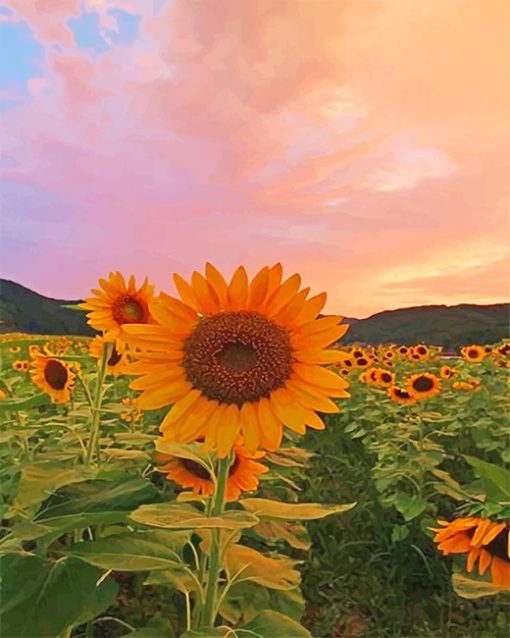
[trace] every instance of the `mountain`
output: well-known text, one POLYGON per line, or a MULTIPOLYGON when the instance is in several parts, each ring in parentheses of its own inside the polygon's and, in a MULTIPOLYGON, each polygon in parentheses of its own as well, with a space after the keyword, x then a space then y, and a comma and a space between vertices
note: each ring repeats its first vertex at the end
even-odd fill
POLYGON ((410 345, 422 342, 430 344, 441 345, 446 349, 453 349, 473 343, 494 343, 509 337, 510 304, 504 303, 487 305, 463 304, 452 306, 436 305, 413 307, 381 312, 360 320, 346 320, 352 325, 343 339, 343 343, 359 342, 368 344, 395 343, 410 345))
MULTIPOLYGON (((456 306, 436 305, 413 307, 381 312, 364 319, 343 318, 351 326, 340 343, 358 342, 376 345, 382 343, 399 343, 411 345, 421 342, 443 346, 448 350, 472 343, 493 343, 509 337, 510 303, 488 305, 462 304, 456 306)), ((22 332, 44 334, 59 334, 91 335, 95 332, 87 325, 84 313, 64 307, 77 304, 80 300, 57 300, 40 295, 21 285, 11 281, 0 279, 0 332, 22 332)))
POLYGON ((8 280, 0 279, 0 333, 13 332, 22 332, 35 334, 60 335, 93 335, 94 331, 87 325, 84 312, 63 307, 81 302, 78 300, 61 300, 49 298, 38 294, 19 284, 8 280))

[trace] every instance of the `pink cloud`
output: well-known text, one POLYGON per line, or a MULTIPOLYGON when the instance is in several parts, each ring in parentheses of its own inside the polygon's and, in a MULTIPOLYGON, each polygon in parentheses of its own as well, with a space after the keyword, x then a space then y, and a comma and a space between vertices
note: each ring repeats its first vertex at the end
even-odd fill
MULTIPOLYGON (((508 173, 508 97, 505 90, 508 66, 504 20, 507 10, 506 2, 477 3, 431 0, 419 12, 408 2, 361 3, 355 0, 340 3, 284 2, 235 3, 218 1, 214 3, 170 2, 158 17, 146 8, 138 41, 130 48, 114 48, 94 57, 74 45, 65 21, 80 8, 69 2, 41 3, 11 2, 47 47, 45 77, 30 84, 30 97, 22 106, 3 115, 11 139, 4 177, 22 188, 29 186, 46 192, 58 202, 40 218, 34 213, 29 222, 34 231, 44 236, 44 244, 31 246, 31 260, 6 263, 8 275, 53 296, 83 296, 99 277, 112 268, 149 276, 165 289, 175 268, 186 275, 210 259, 229 272, 241 261, 253 270, 280 259, 289 271, 298 270, 314 289, 330 291, 329 310, 357 317, 389 307, 431 303, 504 301, 509 295, 504 279, 508 173), (55 225, 67 225, 64 242, 55 225), (57 53, 50 45, 57 40, 64 48, 57 53)), ((88 1, 87 9, 98 11, 106 27, 111 6, 140 12, 139 3, 88 1)))

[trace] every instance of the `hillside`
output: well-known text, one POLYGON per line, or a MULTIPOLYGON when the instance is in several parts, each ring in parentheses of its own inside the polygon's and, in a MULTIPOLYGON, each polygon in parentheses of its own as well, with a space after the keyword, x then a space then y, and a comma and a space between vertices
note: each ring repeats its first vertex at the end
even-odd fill
MULTIPOLYGON (((473 304, 463 304, 455 306, 438 305, 414 307, 381 312, 364 319, 345 318, 351 326, 341 343, 362 342, 372 344, 395 342, 411 345, 420 342, 442 345, 449 349, 472 343, 493 343, 509 336, 509 322, 510 304, 477 305, 473 304)), ((84 313, 63 307, 76 304, 79 300, 57 300, 40 295, 17 283, 0 279, 0 332, 20 331, 29 333, 89 335, 94 333, 86 323, 84 313)))
POLYGON ((389 343, 394 342, 410 345, 420 342, 441 345, 448 349, 453 349, 472 343, 493 343, 509 337, 510 304, 502 303, 487 305, 463 304, 453 306, 437 305, 414 307, 381 312, 362 320, 355 321, 342 341, 350 343, 357 341, 372 344, 389 343))
POLYGON ((74 335, 91 335, 95 332, 87 325, 84 312, 66 308, 62 306, 77 304, 80 300, 61 300, 53 299, 40 295, 21 285, 11 281, 0 279, 0 332, 3 333, 16 331, 37 334, 74 335))

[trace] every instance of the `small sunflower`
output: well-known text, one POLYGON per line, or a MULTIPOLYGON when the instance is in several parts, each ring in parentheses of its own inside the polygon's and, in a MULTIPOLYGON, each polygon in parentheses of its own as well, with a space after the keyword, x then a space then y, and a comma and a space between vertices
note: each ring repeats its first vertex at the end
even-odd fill
POLYGON ((406 388, 409 394, 418 400, 429 398, 440 393, 441 385, 439 378, 430 373, 418 373, 410 377, 407 382, 406 388))
POLYGON ((216 448, 220 459, 228 454, 239 434, 243 434, 246 448, 253 453, 258 447, 275 452, 281 445, 283 425, 303 435, 307 426, 322 430, 326 426, 316 412, 336 413, 340 409, 329 397, 346 398, 349 382, 321 365, 344 361, 346 353, 336 349, 324 349, 339 339, 349 328, 336 316, 317 317, 326 302, 326 293, 307 299, 309 287, 300 291, 301 277, 295 274, 282 283, 282 268, 280 264, 262 269, 250 283, 243 266, 236 270, 229 285, 215 267, 207 263, 205 276, 194 271, 190 284, 178 275, 173 276, 181 300, 163 293, 149 305, 156 325, 128 325, 124 327, 128 344, 140 350, 133 353, 137 361, 129 366, 128 374, 143 375, 131 383, 131 389, 144 391, 137 401, 142 409, 154 409, 174 404, 159 426, 163 437, 185 443, 204 435, 207 449, 216 448))
POLYGON ((22 360, 15 360, 12 364, 12 368, 17 371, 23 371, 24 369, 24 363, 26 363, 22 360))
POLYGON ((411 349, 412 353, 413 359, 421 361, 425 361, 429 358, 430 354, 428 347, 422 344, 420 344, 415 346, 411 349))
MULTIPOLYGON (((154 455, 155 462, 159 465, 158 470, 166 474, 166 478, 185 488, 193 488, 193 493, 199 495, 212 495, 214 491, 214 485, 208 470, 197 462, 192 460, 164 454, 157 451, 154 455)), ((268 468, 257 461, 265 456, 264 452, 249 453, 247 449, 238 443, 233 447, 234 453, 233 460, 230 466, 226 487, 226 500, 231 501, 237 500, 242 492, 255 491, 258 487, 260 475, 268 472, 268 468)))
POLYGON ((440 369, 440 376, 441 378, 446 380, 447 379, 455 378, 458 374, 454 369, 449 366, 444 365, 440 369))
POLYGON ((469 345, 471 346, 466 346, 461 349, 461 353, 464 358, 468 361, 476 363, 482 361, 486 356, 485 348, 481 346, 477 345, 469 345))
POLYGON ((11 346, 9 349, 10 352, 14 354, 16 354, 20 352, 21 351, 21 347, 19 346, 11 346))
POLYGON ((375 385, 382 387, 389 387, 393 385, 395 380, 395 377, 394 373, 388 370, 380 369, 376 369, 375 380, 375 385))
POLYGON ((374 367, 370 367, 370 368, 365 369, 364 374, 365 383, 372 384, 370 385, 376 384, 379 368, 374 367))
POLYGON ((436 534, 433 540, 438 544, 438 548, 444 555, 453 554, 467 554, 467 571, 471 572, 478 561, 478 572, 482 576, 491 565, 491 580, 495 587, 506 590, 510 589, 510 521, 494 522, 488 519, 473 517, 458 518, 450 522, 438 521, 439 529, 431 528, 436 534))
POLYGON ((70 368, 65 362, 51 356, 40 354, 35 354, 32 363, 32 381, 46 393, 51 397, 54 402, 64 404, 70 400, 71 392, 74 383, 75 375, 70 368))
POLYGON ((410 349, 406 346, 401 346, 398 348, 398 352, 401 356, 405 356, 408 354, 409 350, 410 349))
POLYGON ((416 399, 406 390, 399 387, 393 384, 388 390, 388 395, 391 400, 400 404, 407 405, 416 403, 416 399))
POLYGON ((506 356, 510 355, 510 343, 505 343, 495 349, 498 354, 502 356, 506 356))
MULTIPOLYGON (((124 373, 128 361, 126 347, 122 341, 117 340, 113 342, 113 347, 106 363, 106 373, 114 376, 118 376, 124 373)), ((89 343, 89 354, 101 362, 105 345, 107 343, 103 337, 98 335, 89 343)))
POLYGON ((370 361, 368 357, 362 356, 363 357, 358 357, 354 359, 355 365, 358 368, 365 368, 370 365, 370 361))
POLYGON ((124 326, 131 324, 145 324, 151 322, 151 316, 149 310, 149 305, 153 297, 154 286, 149 284, 146 277, 141 287, 137 289, 135 278, 131 275, 127 284, 124 278, 119 272, 109 273, 109 279, 99 279, 100 289, 93 289, 92 292, 95 296, 86 299, 84 303, 78 304, 82 309, 90 311, 87 315, 89 324, 98 331, 103 331, 105 340, 111 341, 122 335, 124 326))

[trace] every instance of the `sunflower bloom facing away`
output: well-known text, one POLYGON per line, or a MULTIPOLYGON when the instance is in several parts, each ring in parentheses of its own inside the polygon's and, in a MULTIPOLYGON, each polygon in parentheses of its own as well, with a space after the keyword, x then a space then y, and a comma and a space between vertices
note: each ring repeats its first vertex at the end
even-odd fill
POLYGON ((56 358, 45 354, 35 354, 33 358, 31 376, 33 383, 43 390, 55 403, 66 404, 70 399, 72 389, 76 375, 71 370, 67 363, 56 358))
MULTIPOLYGON (((194 494, 208 496, 214 494, 214 485, 209 472, 205 467, 193 460, 167 455, 161 452, 154 452, 154 460, 158 465, 158 471, 166 473, 166 478, 173 481, 184 488, 192 488, 194 494)), ((257 490, 259 483, 259 476, 269 471, 267 467, 257 461, 265 456, 264 452, 258 451, 252 454, 240 444, 236 444, 233 449, 234 451, 233 460, 230 466, 226 487, 226 501, 234 501, 238 499, 241 493, 257 490)))
MULTIPOLYGON (((106 362, 106 373, 114 376, 118 376, 124 373, 125 366, 128 364, 128 361, 125 344, 117 340, 110 345, 111 351, 106 362)), ((89 344, 89 354, 96 359, 100 361, 103 355, 104 347, 107 342, 101 336, 97 335, 89 344)))
POLYGON ((174 403, 159 427, 165 439, 186 443, 204 436, 206 450, 216 448, 220 459, 228 454, 241 432, 247 448, 252 454, 259 447, 273 452, 281 446, 283 425, 303 435, 307 426, 322 430, 325 424, 315 412, 335 413, 340 409, 329 397, 346 398, 348 382, 322 365, 340 362, 347 357, 346 353, 326 347, 337 341, 348 329, 337 316, 317 317, 326 302, 325 292, 308 299, 309 287, 300 291, 301 278, 296 274, 282 282, 282 266, 264 267, 249 283, 245 268, 239 267, 228 284, 215 267, 207 263, 205 276, 194 271, 190 284, 176 274, 174 280, 181 300, 162 293, 149 307, 157 325, 129 325, 125 327, 127 344, 140 350, 133 354, 139 360, 129 366, 128 373, 142 376, 130 384, 132 389, 144 391, 137 402, 141 409, 155 409, 174 403))
POLYGON ((482 361, 487 355, 485 348, 479 345, 471 345, 462 348, 461 351, 462 356, 468 361, 477 363, 482 361))
POLYGON ((491 566, 491 579, 494 586, 501 589, 510 590, 510 521, 500 522, 494 522, 489 519, 470 517, 465 518, 458 518, 451 522, 437 521, 441 528, 431 530, 437 533, 433 540, 438 544, 438 548, 444 555, 453 554, 467 554, 467 571, 471 572, 477 563, 479 574, 483 575, 491 566))
POLYGON ((102 331, 106 341, 111 341, 122 335, 124 326, 130 324, 145 324, 151 320, 149 309, 149 304, 153 297, 154 286, 149 284, 146 278, 141 286, 137 289, 135 278, 131 275, 127 283, 119 272, 109 273, 109 279, 99 279, 100 289, 93 289, 92 292, 95 296, 86 299, 84 303, 80 304, 80 308, 89 311, 87 315, 88 322, 94 330, 102 331))
POLYGON ((391 400, 397 403, 404 405, 408 405, 416 403, 417 399, 413 396, 406 390, 399 387, 393 384, 388 390, 388 395, 391 400))

